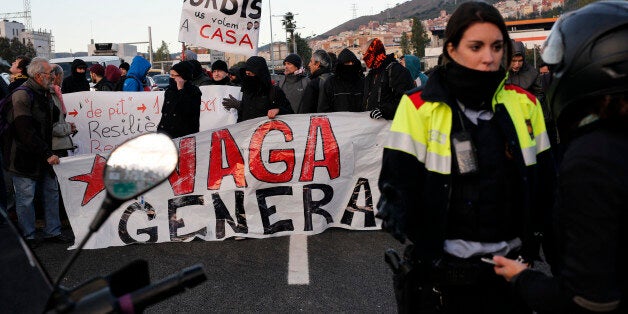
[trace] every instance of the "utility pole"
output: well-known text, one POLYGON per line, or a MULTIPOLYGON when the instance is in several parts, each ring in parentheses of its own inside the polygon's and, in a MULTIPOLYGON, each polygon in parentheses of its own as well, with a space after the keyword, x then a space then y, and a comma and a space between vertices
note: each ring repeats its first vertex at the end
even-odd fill
POLYGON ((355 4, 352 4, 352 19, 358 18, 357 17, 357 4, 353 3, 355 4))
POLYGON ((273 75, 275 74, 275 70, 273 53, 274 48, 273 47, 274 45, 273 40, 272 21, 272 17, 271 2, 272 1, 268 0, 269 6, 269 16, 271 40, 270 47, 270 53, 271 69, 272 67, 271 74, 273 75))
POLYGON ((148 26, 148 31, 149 39, 148 43, 149 55, 149 61, 152 66, 153 62, 153 54, 152 37, 151 26, 148 26))

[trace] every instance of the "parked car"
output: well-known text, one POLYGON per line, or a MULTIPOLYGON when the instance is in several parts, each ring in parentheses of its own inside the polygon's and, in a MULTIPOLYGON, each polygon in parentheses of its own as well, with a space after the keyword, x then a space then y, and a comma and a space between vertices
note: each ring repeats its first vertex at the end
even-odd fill
POLYGON ((146 78, 144 82, 144 91, 158 91, 159 89, 158 85, 156 84, 154 79, 150 76, 146 76, 146 78))
POLYGON ((167 87, 168 89, 170 76, 169 74, 161 74, 159 75, 155 75, 152 77, 159 88, 159 90, 165 90, 167 87))

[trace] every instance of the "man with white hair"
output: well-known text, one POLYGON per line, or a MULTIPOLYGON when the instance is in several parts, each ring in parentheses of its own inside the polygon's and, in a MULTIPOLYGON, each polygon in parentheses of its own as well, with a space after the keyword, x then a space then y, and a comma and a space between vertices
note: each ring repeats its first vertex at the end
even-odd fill
POLYGON ((69 244, 72 240, 62 235, 59 214, 59 187, 51 165, 59 164, 59 157, 52 152, 52 124, 54 107, 52 101, 50 90, 53 79, 51 73, 52 67, 46 58, 34 58, 27 68, 29 78, 12 96, 12 107, 7 116, 7 121, 11 126, 9 130, 2 135, 3 167, 10 173, 15 192, 16 210, 21 231, 24 237, 31 246, 38 246, 41 242, 35 238, 35 211, 34 202, 36 187, 40 188, 43 200, 46 223, 44 230, 46 241, 69 244))

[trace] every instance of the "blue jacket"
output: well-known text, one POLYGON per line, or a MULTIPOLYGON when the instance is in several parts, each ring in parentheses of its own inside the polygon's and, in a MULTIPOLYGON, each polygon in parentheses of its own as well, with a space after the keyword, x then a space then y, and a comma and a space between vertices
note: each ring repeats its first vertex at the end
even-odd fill
POLYGON ((143 91, 143 86, 142 81, 145 81, 147 71, 151 68, 151 65, 148 60, 147 60, 141 56, 135 56, 133 59, 128 72, 126 80, 124 82, 123 91, 143 91))

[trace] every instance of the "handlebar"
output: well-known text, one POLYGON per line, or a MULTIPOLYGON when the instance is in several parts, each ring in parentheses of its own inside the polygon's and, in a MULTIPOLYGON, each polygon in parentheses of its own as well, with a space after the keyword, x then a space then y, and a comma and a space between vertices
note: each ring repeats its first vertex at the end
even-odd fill
POLYGON ((158 282, 122 296, 118 300, 118 307, 121 313, 134 313, 143 311, 147 307, 180 293, 184 292, 186 288, 190 289, 207 280, 205 272, 202 265, 198 264, 184 269, 177 273, 165 278, 158 282))

